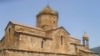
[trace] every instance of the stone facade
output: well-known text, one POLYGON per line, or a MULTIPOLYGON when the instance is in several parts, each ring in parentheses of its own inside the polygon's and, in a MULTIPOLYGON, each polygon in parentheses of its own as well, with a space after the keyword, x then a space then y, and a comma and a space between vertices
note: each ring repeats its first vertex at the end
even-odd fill
POLYGON ((37 17, 36 26, 37 27, 34 27, 26 25, 19 23, 15 23, 17 22, 10 21, 5 29, 5 34, 3 38, 1 39, 0 44, 0 56, 97 56, 97 53, 90 51, 89 48, 87 48, 89 44, 87 41, 88 41, 88 37, 85 32, 83 38, 84 38, 83 42, 84 40, 84 46, 83 43, 82 45, 80 40, 75 38, 69 35, 71 34, 63 27, 58 27, 58 12, 55 11, 48 6, 46 6, 43 10, 38 13, 36 17, 37 17))

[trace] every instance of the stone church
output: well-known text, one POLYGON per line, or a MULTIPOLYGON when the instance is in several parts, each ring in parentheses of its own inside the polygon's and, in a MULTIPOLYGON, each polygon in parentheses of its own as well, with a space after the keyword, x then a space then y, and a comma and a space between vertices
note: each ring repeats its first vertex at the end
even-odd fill
POLYGON ((80 40, 75 38, 69 35, 71 34, 63 27, 59 27, 58 24, 58 20, 59 16, 58 12, 54 10, 48 5, 36 15, 36 27, 30 26, 24 24, 18 23, 11 21, 10 21, 5 29, 5 33, 3 37, 0 41, 0 56, 98 56, 98 54, 94 52, 89 49, 89 38, 86 32, 84 33, 82 39, 83 37, 82 43, 83 41, 82 45, 80 40))

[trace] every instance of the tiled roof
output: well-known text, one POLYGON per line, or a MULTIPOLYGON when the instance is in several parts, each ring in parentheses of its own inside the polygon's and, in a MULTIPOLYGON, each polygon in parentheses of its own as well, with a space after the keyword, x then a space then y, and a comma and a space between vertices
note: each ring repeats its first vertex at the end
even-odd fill
POLYGON ((58 15, 58 12, 54 10, 48 5, 43 9, 43 10, 38 13, 38 15, 43 14, 47 14, 47 13, 55 15, 58 15))

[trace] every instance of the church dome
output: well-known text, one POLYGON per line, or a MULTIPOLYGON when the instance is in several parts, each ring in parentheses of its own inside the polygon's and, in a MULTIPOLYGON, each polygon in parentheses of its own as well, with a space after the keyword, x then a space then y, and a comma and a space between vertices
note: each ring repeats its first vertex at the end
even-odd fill
POLYGON ((52 14, 58 16, 58 12, 52 9, 51 8, 48 4, 44 9, 39 12, 38 15, 45 14, 52 14))

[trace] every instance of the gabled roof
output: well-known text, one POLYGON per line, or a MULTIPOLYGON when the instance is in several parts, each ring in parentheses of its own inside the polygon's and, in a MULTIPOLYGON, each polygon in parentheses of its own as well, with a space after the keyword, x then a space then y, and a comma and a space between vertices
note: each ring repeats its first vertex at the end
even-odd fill
POLYGON ((70 33, 63 27, 59 27, 59 29, 63 29, 65 32, 66 30, 66 34, 67 32, 70 36, 70 33))
POLYGON ((65 28, 61 26, 62 27, 55 28, 57 29, 47 30, 50 31, 55 31, 59 29, 64 29, 62 30, 66 31, 66 34, 67 32, 70 36, 70 34, 65 28))
POLYGON ((89 49, 85 48, 82 44, 72 43, 70 43, 70 44, 78 46, 81 46, 83 48, 78 48, 79 50, 84 52, 88 53, 99 54, 95 52, 94 52, 89 49))
POLYGON ((90 50, 84 49, 78 49, 81 51, 88 53, 99 54, 90 50))
POLYGON ((70 44, 80 46, 84 46, 82 44, 76 43, 70 43, 70 44))
MULTIPOLYGON (((16 22, 12 21, 9 21, 9 22, 5 30, 6 30, 9 25, 12 24, 15 26, 18 25, 24 27, 28 29, 32 29, 46 33, 45 32, 45 31, 39 28, 27 25, 16 22)), ((16 31, 16 32, 24 34, 32 35, 42 37, 42 38, 50 39, 52 39, 48 37, 48 38, 47 37, 35 34, 30 34, 22 31, 20 32, 21 31, 16 31)))
POLYGON ((80 40, 76 38, 71 36, 70 38, 81 41, 82 40, 80 40))
POLYGON ((35 27, 24 24, 13 21, 9 21, 9 22, 6 27, 5 30, 6 30, 9 24, 18 25, 26 27, 31 28, 38 30, 43 31, 42 29, 35 27))

